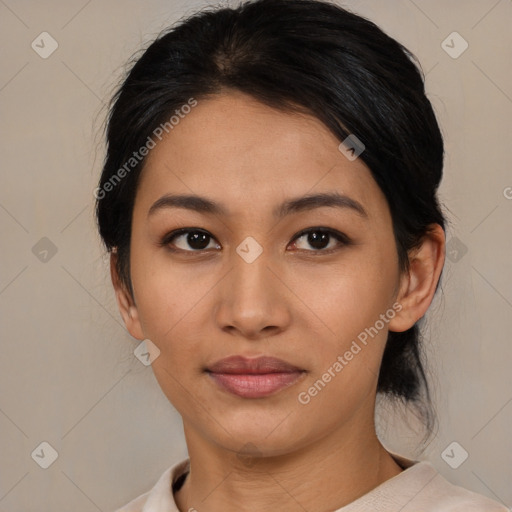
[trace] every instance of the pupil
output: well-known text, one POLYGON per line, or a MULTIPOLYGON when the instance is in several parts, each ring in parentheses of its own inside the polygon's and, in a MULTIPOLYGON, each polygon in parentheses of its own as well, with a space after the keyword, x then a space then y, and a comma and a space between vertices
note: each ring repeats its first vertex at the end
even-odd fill
POLYGON ((195 249, 203 249, 208 246, 208 242, 209 242, 208 238, 209 236, 207 234, 203 233, 196 232, 189 234, 188 239, 189 240, 187 240, 190 246, 195 249))
POLYGON ((329 240, 329 235, 328 233, 318 232, 311 232, 308 236, 308 242, 311 246, 316 248, 319 249, 325 248, 328 244, 329 240))

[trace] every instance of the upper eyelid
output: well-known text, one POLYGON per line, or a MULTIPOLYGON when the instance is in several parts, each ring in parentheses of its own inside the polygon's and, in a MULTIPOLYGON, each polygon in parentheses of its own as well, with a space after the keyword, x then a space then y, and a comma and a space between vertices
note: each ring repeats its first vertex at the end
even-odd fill
MULTIPOLYGON (((313 226, 308 228, 305 228, 294 234, 291 240, 292 242, 301 237, 311 232, 320 231, 330 234, 341 243, 346 243, 349 241, 349 237, 336 229, 322 226, 313 226)), ((208 231, 201 228, 181 228, 170 232, 164 236, 161 245, 166 245, 170 244, 171 240, 189 233, 198 232, 208 235, 220 245, 217 239, 210 233, 208 231)), ((183 249, 180 249, 186 252, 201 252, 206 249, 188 251, 183 249)), ((328 252, 318 250, 313 252, 328 252)))
MULTIPOLYGON (((205 234, 218 243, 217 239, 210 233, 208 231, 201 228, 181 228, 172 231, 164 235, 159 244, 163 246, 170 244, 172 240, 181 236, 185 235, 189 233, 201 233, 205 234)), ((188 251, 191 252, 201 252, 197 250, 195 251, 188 251)))

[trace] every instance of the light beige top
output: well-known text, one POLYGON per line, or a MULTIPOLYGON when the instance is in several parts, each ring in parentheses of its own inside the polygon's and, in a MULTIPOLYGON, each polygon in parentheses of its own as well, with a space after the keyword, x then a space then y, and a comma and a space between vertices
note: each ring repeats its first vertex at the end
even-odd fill
MULTIPOLYGON (((389 479, 352 503, 338 509, 335 512, 509 512, 508 508, 490 499, 450 483, 428 462, 417 462, 392 454, 393 457, 401 467, 406 468, 401 473, 389 479)), ((189 470, 189 458, 168 468, 161 476, 152 489, 136 498, 115 512, 180 512, 175 502, 172 487, 178 478, 183 477, 189 470)))

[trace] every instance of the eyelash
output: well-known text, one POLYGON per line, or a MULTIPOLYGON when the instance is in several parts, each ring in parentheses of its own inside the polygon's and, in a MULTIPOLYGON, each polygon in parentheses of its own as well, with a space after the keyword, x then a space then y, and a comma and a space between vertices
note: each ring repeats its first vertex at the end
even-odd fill
MULTIPOLYGON (((315 253, 330 254, 338 250, 343 246, 351 245, 351 241, 348 236, 336 230, 323 227, 312 227, 302 230, 293 237, 292 242, 293 242, 302 237, 311 233, 317 233, 326 234, 333 238, 339 243, 338 247, 327 249, 316 249, 311 250, 303 249, 297 249, 304 252, 315 253)), ((198 228, 181 228, 165 235, 159 243, 159 246, 166 247, 170 252, 195 253, 201 253, 206 251, 208 249, 194 249, 188 250, 171 247, 171 242, 176 238, 182 235, 192 233, 198 233, 203 234, 214 240, 216 239, 206 231, 198 228)))

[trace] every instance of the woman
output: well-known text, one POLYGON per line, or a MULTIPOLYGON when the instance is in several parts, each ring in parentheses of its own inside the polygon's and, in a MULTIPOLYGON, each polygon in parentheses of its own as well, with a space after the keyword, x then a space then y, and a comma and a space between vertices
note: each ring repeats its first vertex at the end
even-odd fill
POLYGON ((499 504, 446 482, 429 463, 409 460, 385 449, 375 433, 374 414, 377 393, 408 403, 422 412, 427 430, 432 426, 428 389, 422 364, 418 322, 427 311, 439 283, 445 252, 444 220, 436 195, 442 175, 443 140, 419 71, 407 50, 370 22, 335 5, 313 0, 256 0, 232 9, 206 10, 187 19, 153 42, 133 67, 114 99, 107 130, 108 154, 96 194, 99 231, 111 258, 111 273, 119 308, 130 334, 148 345, 153 371, 164 393, 181 415, 190 458, 166 470, 154 487, 119 510, 125 512, 294 510, 323 511, 505 511, 499 504))

